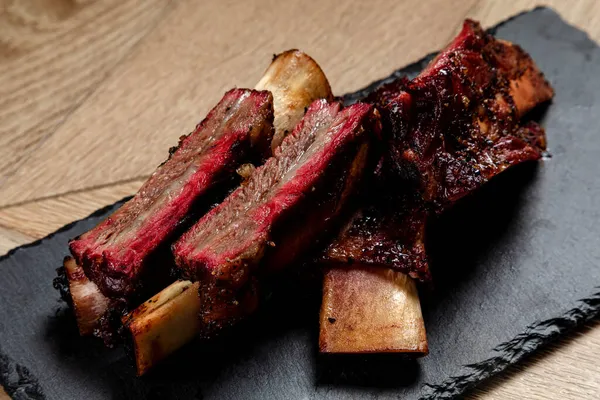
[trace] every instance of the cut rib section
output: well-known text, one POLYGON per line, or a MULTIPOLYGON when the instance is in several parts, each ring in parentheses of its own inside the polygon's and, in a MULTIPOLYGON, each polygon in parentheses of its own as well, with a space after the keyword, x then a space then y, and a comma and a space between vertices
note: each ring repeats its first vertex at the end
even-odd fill
POLYGON ((356 186, 367 162, 370 133, 379 129, 378 115, 370 105, 357 104, 342 110, 339 104, 321 100, 313 103, 292 134, 285 138, 273 157, 255 171, 246 183, 205 216, 173 246, 176 263, 187 277, 201 281, 200 294, 203 298, 201 315, 209 333, 215 328, 235 322, 238 318, 253 311, 257 303, 257 292, 260 275, 283 267, 293 262, 327 231, 328 227, 333 223, 356 186))
POLYGON ((162 244, 171 239, 174 233, 186 220, 195 206, 202 203, 205 207, 221 199, 235 183, 236 168, 243 163, 264 157, 269 151, 273 118, 272 96, 269 92, 240 89, 235 89, 226 93, 219 103, 196 128, 194 132, 182 138, 177 148, 172 149, 169 159, 159 167, 131 200, 92 230, 71 241, 70 249, 78 264, 84 268, 86 274, 107 297, 128 298, 141 286, 140 277, 152 253, 162 244))

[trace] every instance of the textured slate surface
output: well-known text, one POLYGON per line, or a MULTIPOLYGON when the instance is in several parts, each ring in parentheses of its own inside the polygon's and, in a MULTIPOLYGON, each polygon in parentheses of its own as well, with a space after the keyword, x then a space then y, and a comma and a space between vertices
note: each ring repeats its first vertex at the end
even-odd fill
MULTIPOLYGON (((92 227, 113 208, 106 209, 68 226, 38 242, 15 250, 0 261, 0 382, 14 398, 82 399, 135 398, 259 399, 416 398, 451 398, 596 315, 600 304, 596 287, 600 282, 600 134, 600 49, 583 33, 563 22, 552 10, 539 9, 510 20, 497 28, 497 36, 518 43, 530 53, 555 87, 557 95, 552 105, 536 114, 547 128, 551 157, 504 174, 432 226, 430 235, 436 288, 423 302, 431 354, 420 361, 408 361, 399 356, 323 357, 317 355, 319 295, 312 292, 278 295, 259 315, 229 335, 207 344, 194 343, 144 378, 138 378, 122 350, 106 350, 96 340, 78 337, 73 319, 52 287, 54 271, 67 251, 66 240, 92 227)), ((415 75, 423 66, 424 60, 401 70, 397 74, 415 75)), ((349 102, 363 95, 364 91, 345 97, 349 102)))

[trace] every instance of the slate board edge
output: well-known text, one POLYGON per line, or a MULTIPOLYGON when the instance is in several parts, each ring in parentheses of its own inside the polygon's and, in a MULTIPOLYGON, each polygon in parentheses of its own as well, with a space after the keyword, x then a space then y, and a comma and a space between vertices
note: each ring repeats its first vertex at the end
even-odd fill
POLYGON ((37 400, 46 398, 40 385, 37 378, 31 374, 27 367, 21 365, 15 362, 6 355, 5 355, 0 346, 0 384, 6 393, 12 398, 26 400, 37 400))
POLYGON ((527 327, 525 331, 509 341, 498 345, 494 350, 499 354, 479 363, 463 366, 464 373, 449 379, 440 384, 426 384, 421 400, 438 399, 452 399, 463 394, 485 380, 505 370, 510 366, 526 358, 542 347, 550 343, 559 337, 574 330, 588 322, 593 320, 600 315, 600 290, 585 298, 578 301, 579 305, 559 317, 535 323, 527 327))
POLYGON ((134 196, 127 196, 122 199, 114 203, 101 208, 95 211, 86 217, 69 223, 63 226, 57 230, 42 238, 32 242, 16 247, 12 249, 4 255, 0 257, 0 262, 10 257, 14 254, 25 249, 38 246, 42 244, 56 235, 69 229, 78 223, 94 217, 99 216, 105 213, 110 209, 115 206, 125 202, 134 196))
MULTIPOLYGON (((524 359, 539 349, 565 334, 600 316, 600 290, 583 299, 579 300, 578 305, 561 316, 534 323, 508 342, 504 342, 492 350, 499 354, 479 363, 463 366, 463 373, 438 384, 426 383, 421 399, 450 399, 463 394, 485 380, 505 370, 511 365, 524 359)), ((37 380, 26 367, 14 362, 0 348, 0 383, 9 396, 16 399, 42 399, 46 398, 37 380)), ((364 97, 380 86, 406 74, 407 70, 419 68, 434 57, 436 53, 431 53, 417 61, 395 71, 390 76, 374 82, 356 92, 345 95, 342 98, 346 104, 350 104, 364 97)), ((12 249, 0 258, 2 261, 25 249, 38 246, 54 236, 69 229, 79 222, 104 214, 111 208, 130 199, 133 196, 128 196, 112 204, 101 208, 84 218, 69 223, 41 239, 12 249)), ((549 7, 540 6, 530 10, 524 11, 506 19, 488 30, 493 33, 500 27, 525 14, 546 10, 559 15, 549 7)))
MULTIPOLYGON (((46 398, 38 379, 31 373, 27 367, 15 362, 4 353, 0 345, 0 385, 11 398, 22 400, 37 400, 46 398)), ((16 253, 42 244, 56 235, 69 229, 79 222, 104 214, 110 209, 115 206, 128 200, 133 196, 128 196, 118 201, 95 211, 86 217, 67 224, 57 230, 42 238, 37 240, 17 247, 12 249, 4 255, 0 257, 0 262, 9 258, 16 253)))

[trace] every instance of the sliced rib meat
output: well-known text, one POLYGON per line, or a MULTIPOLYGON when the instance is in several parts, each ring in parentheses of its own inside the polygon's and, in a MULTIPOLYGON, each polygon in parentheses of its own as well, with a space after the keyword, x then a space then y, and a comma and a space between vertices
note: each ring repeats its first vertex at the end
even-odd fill
POLYGON ((313 103, 292 134, 286 137, 272 158, 254 172, 246 183, 229 196, 226 200, 207 214, 173 246, 176 262, 188 278, 201 281, 200 294, 203 299, 201 316, 210 329, 232 323, 255 308, 259 276, 267 271, 284 267, 293 261, 322 235, 339 214, 362 174, 367 161, 370 133, 378 128, 378 116, 370 105, 356 104, 341 111, 339 104, 320 100, 313 103))
POLYGON ((71 241, 70 249, 78 264, 83 267, 88 278, 95 283, 106 296, 113 298, 128 298, 139 288, 140 278, 154 251, 170 239, 176 230, 181 227, 190 216, 194 207, 201 204, 205 207, 222 198, 235 182, 236 168, 243 163, 259 159, 269 153, 269 145, 272 134, 273 111, 272 98, 270 92, 241 89, 235 89, 226 93, 218 104, 196 128, 194 132, 181 138, 178 148, 172 149, 169 159, 158 168, 133 198, 92 230, 71 241))

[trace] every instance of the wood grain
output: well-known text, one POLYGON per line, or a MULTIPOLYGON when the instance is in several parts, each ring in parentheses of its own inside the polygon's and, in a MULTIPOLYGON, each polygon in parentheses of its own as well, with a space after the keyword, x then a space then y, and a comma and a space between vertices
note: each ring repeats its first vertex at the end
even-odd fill
POLYGON ((596 323, 566 339, 561 340, 553 346, 544 349, 524 364, 520 364, 511 368, 500 376, 494 378, 490 382, 475 390, 468 398, 474 399, 495 399, 518 400, 527 399, 534 400, 557 399, 566 400, 597 399, 600 391, 600 365, 597 361, 600 354, 600 325, 596 323))
MULTIPOLYGON (((84 218, 98 209, 117 201, 136 192, 139 187, 143 184, 143 180, 134 180, 126 182, 81 192, 74 192, 61 196, 48 198, 18 206, 8 207, 0 210, 0 237, 11 238, 13 243, 17 245, 25 243, 33 238, 40 238, 58 229, 72 221, 84 218), (9 230, 3 233, 2 228, 9 230), (21 237, 13 233, 20 233, 21 237)), ((9 240, 0 240, 0 246, 4 246, 4 242, 9 240)), ((2 254, 2 247, 0 247, 0 254, 2 254)))
POLYGON ((3 184, 0 205, 6 205, 147 175, 165 158, 167 149, 183 134, 188 133, 230 86, 254 86, 268 64, 273 53, 295 47, 303 49, 320 63, 330 80, 335 92, 340 93, 358 88, 373 80, 387 75, 396 68, 442 46, 450 37, 474 1, 429 3, 418 0, 391 3, 385 0, 355 3, 339 2, 314 2, 308 7, 306 0, 248 2, 209 0, 200 3, 190 0, 181 2, 135 50, 130 58, 41 146, 3 184), (385 18, 372 10, 386 10, 385 18), (429 18, 434 10, 441 18, 429 18))
POLYGON ((5 185, 11 177, 44 140, 48 138, 73 109, 107 76, 112 69, 152 27, 159 16, 165 12, 167 0, 88 1, 76 0, 0 0, 0 189, 5 199, 12 198, 13 189, 5 185))
MULTIPOLYGON (((252 86, 268 63, 271 54, 293 46, 304 49, 321 63, 336 93, 355 89, 445 44, 457 30, 463 18, 470 16, 489 26, 519 12, 544 4, 554 7, 567 21, 587 31, 593 39, 600 42, 600 2, 592 0, 539 2, 531 0, 504 2, 491 0, 455 2, 441 0, 390 2, 382 0, 350 4, 336 2, 255 0, 250 2, 181 0, 175 4, 165 0, 90 1, 86 0, 0 0, 0 206, 0 254, 16 245, 41 237, 66 224, 134 192, 166 154, 166 149, 193 126, 231 85, 252 86)), ((597 399, 600 392, 600 326, 596 325, 515 368, 472 394, 471 399, 597 399)))
POLYGON ((593 0, 574 1, 554 0, 547 0, 543 1, 529 0, 507 1, 485 0, 480 2, 468 12, 467 16, 478 20, 485 26, 492 26, 511 16, 519 13, 542 5, 550 7, 560 14, 567 22, 586 31, 593 40, 600 41, 600 2, 593 0))
POLYGON ((0 256, 5 254, 11 249, 21 245, 27 243, 34 241, 36 236, 30 236, 18 230, 9 228, 4 226, 0 225, 0 256))

